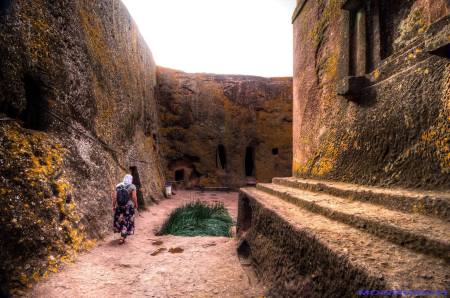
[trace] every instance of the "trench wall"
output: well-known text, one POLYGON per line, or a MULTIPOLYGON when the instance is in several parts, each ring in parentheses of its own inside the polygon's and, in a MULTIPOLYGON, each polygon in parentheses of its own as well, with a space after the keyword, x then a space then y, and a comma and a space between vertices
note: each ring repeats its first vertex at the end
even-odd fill
POLYGON ((369 25, 365 37, 357 36, 352 40, 352 31, 356 25, 351 20, 352 8, 343 9, 344 0, 306 1, 301 0, 294 14, 294 62, 293 175, 301 177, 312 177, 374 185, 394 185, 430 189, 448 188, 450 180, 449 122, 450 112, 450 63, 448 51, 449 14, 450 8, 448 1, 405 0, 399 1, 372 1, 373 8, 365 16, 365 21, 369 25), (357 56, 358 45, 368 48, 361 56, 372 64, 365 67, 357 56))
POLYGON ((292 78, 267 78, 247 76, 202 74, 191 74, 160 67, 158 71, 158 99, 161 118, 161 126, 160 130, 162 149, 167 165, 165 172, 169 180, 176 180, 175 171, 184 170, 183 184, 188 187, 199 186, 219 186, 238 187, 246 184, 250 176, 260 182, 269 182, 272 177, 290 175, 292 156, 292 78), (252 151, 253 169, 246 169, 246 151, 252 151), (218 146, 222 146, 224 159, 218 156, 218 146))
POLYGON ((159 200, 162 196, 164 177, 159 157, 157 108, 155 99, 156 67, 151 53, 126 9, 120 1, 52 1, 40 0, 32 1, 2 1, 0 16, 0 177, 0 219, 2 228, 0 234, 0 281, 2 293, 17 287, 28 286, 58 269, 61 264, 68 262, 76 252, 89 247, 110 228, 112 213, 110 193, 132 166, 139 173, 141 205, 159 200))

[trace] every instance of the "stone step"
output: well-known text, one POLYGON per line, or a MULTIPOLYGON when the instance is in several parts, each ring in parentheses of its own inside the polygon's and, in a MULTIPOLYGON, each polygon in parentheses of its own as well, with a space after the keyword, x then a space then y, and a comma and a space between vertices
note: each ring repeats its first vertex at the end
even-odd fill
POLYGON ((277 297, 314 297, 355 297, 358 290, 407 290, 411 289, 446 290, 450 281, 450 268, 445 260, 411 250, 351 226, 296 206, 257 188, 243 188, 240 193, 237 229, 241 244, 238 251, 245 251, 245 256, 251 260, 254 265, 259 278, 268 283, 270 289, 267 295, 277 297))
POLYGON ((322 192, 337 196, 367 202, 384 206, 390 209, 411 213, 417 213, 441 218, 450 222, 450 191, 445 192, 410 190, 397 188, 389 189, 378 187, 356 185, 348 183, 298 178, 292 176, 287 178, 273 178, 272 183, 318 192, 322 192))
POLYGON ((277 184, 258 184, 257 188, 307 210, 313 212, 323 215, 329 218, 355 227, 361 230, 414 250, 436 256, 444 259, 450 262, 450 223, 440 219, 419 214, 415 214, 405 213, 388 209, 381 206, 363 202, 351 200, 324 193, 307 191, 300 189, 277 184))

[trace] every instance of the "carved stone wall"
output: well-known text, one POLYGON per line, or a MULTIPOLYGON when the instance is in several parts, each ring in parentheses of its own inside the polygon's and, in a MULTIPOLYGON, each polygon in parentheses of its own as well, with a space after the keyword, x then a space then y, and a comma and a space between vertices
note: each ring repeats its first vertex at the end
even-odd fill
POLYGON ((111 228, 112 207, 110 200, 110 193, 126 172, 133 172, 135 177, 139 176, 140 201, 148 203, 161 198, 164 179, 159 157, 157 108, 154 93, 156 82, 156 67, 150 51, 141 37, 136 26, 121 2, 104 0, 88 1, 32 1, 19 0, 15 1, 1 1, 0 17, 0 219, 2 228, 0 234, 0 283, 2 287, 24 286, 57 269, 59 264, 70 259, 72 254, 93 244, 87 240, 99 237, 111 228))
POLYGON ((159 99, 161 122, 162 151, 167 162, 166 175, 169 180, 178 180, 186 187, 201 186, 219 186, 238 187, 252 181, 267 182, 273 177, 290 175, 292 155, 292 78, 267 78, 244 76, 201 74, 191 74, 159 67, 158 75, 159 99))
POLYGON ((302 177, 314 177, 375 185, 395 185, 420 188, 447 188, 450 181, 449 137, 450 133, 449 116, 450 72, 449 47, 450 17, 450 4, 444 0, 360 1, 320 0, 316 1, 299 1, 294 17, 294 36, 295 42, 294 75, 293 174, 302 177))

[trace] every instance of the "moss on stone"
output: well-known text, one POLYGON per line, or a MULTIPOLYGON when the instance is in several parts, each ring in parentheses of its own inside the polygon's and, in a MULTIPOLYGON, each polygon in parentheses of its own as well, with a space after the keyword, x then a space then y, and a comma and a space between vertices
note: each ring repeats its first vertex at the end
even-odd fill
POLYGON ((0 176, 5 177, 0 184, 3 196, 0 202, 0 219, 4 228, 0 235, 2 242, 8 246, 2 250, 3 269, 14 286, 21 286, 30 287, 32 282, 35 282, 48 275, 48 271, 56 271, 61 264, 61 260, 66 260, 78 251, 91 247, 94 241, 88 240, 83 227, 79 223, 80 217, 76 204, 73 200, 67 203, 67 197, 72 194, 73 189, 62 169, 67 150, 45 133, 22 129, 19 125, 13 123, 0 127, 0 138, 4 145, 0 147, 0 159, 3 165, 0 176), (43 255, 52 256, 51 262, 41 262, 38 257, 43 255), (7 249, 13 245, 14 250, 7 249))
POLYGON ((311 41, 313 41, 316 46, 320 43, 325 36, 325 31, 329 25, 339 14, 341 10, 340 8, 342 4, 342 0, 319 0, 318 3, 319 7, 323 7, 323 11, 321 12, 318 20, 312 30, 309 37, 311 41))

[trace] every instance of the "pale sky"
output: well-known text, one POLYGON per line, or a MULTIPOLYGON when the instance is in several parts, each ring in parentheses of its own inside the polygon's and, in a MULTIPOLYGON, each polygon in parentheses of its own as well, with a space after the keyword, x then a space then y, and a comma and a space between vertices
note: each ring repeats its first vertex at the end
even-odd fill
POLYGON ((295 7, 296 0, 122 0, 129 10, 151 50, 157 65, 176 69, 188 72, 205 72, 223 74, 237 74, 254 75, 270 77, 279 76, 292 76, 293 62, 293 43, 291 17, 295 7))

